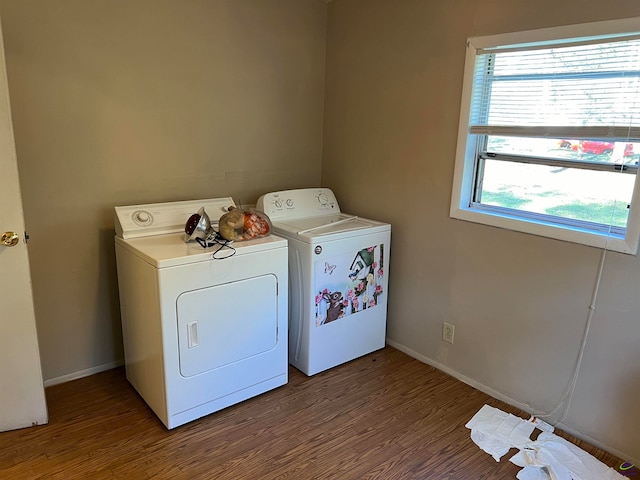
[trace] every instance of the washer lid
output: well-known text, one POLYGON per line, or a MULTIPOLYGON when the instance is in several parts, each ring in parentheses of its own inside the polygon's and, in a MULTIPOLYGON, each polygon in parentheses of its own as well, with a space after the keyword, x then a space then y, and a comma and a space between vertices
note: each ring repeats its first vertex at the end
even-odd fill
POLYGON ((299 218, 294 220, 273 222, 274 231, 279 234, 309 242, 316 238, 331 236, 345 236, 389 230, 391 225, 369 219, 341 213, 340 214, 303 218, 299 218), (361 231, 367 229, 366 233, 361 231))
MULTIPOLYGON (((173 234, 158 235, 127 239, 115 238, 116 243, 156 268, 162 268, 195 263, 209 261, 226 261, 222 258, 234 252, 228 248, 222 248, 215 256, 221 260, 213 260, 213 254, 219 246, 204 248, 196 242, 184 243, 184 234, 172 233, 173 234)), ((247 241, 234 242, 229 245, 235 250, 235 256, 287 247, 287 240, 274 235, 247 241)))

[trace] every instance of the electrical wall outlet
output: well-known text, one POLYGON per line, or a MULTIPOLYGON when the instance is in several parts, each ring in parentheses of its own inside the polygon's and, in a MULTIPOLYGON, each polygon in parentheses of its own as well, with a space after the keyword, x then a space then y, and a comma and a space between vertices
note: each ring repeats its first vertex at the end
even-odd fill
POLYGON ((454 342, 454 336, 455 326, 451 324, 444 322, 443 325, 442 337, 443 341, 453 344, 454 342))

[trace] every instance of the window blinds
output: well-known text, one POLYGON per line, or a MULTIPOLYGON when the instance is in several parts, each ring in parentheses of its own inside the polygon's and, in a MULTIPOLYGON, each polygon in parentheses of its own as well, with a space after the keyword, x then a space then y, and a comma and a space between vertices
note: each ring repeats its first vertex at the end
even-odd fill
POLYGON ((601 139, 640 141, 640 38, 622 38, 593 43, 532 47, 528 46, 522 50, 510 47, 504 49, 478 50, 474 75, 470 116, 470 134, 535 137, 601 139))

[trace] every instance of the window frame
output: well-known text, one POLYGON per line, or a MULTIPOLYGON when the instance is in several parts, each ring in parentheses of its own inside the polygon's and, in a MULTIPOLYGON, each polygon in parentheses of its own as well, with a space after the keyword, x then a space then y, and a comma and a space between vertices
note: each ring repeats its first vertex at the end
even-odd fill
POLYGON ((524 48, 529 44, 538 44, 542 42, 550 46, 556 43, 564 43, 568 40, 587 41, 605 41, 612 36, 639 34, 640 17, 573 25, 487 36, 469 38, 467 42, 459 125, 450 213, 450 217, 453 218, 594 247, 601 248, 627 254, 637 254, 640 237, 640 175, 636 174, 625 235, 617 233, 613 228, 599 231, 577 222, 573 226, 545 220, 543 215, 529 215, 525 212, 496 207, 486 208, 474 203, 473 197, 478 165, 476 155, 480 151, 478 143, 484 136, 471 134, 469 130, 473 82, 477 50, 517 45, 524 48))

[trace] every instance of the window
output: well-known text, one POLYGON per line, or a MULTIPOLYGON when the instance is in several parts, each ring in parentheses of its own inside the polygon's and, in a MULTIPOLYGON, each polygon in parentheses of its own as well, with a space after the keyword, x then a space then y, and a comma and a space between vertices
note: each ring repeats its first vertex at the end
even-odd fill
POLYGON ((640 182, 637 177, 640 151, 640 19, 628 19, 468 39, 468 44, 451 209, 451 217, 632 254, 637 253, 640 230, 640 182))

